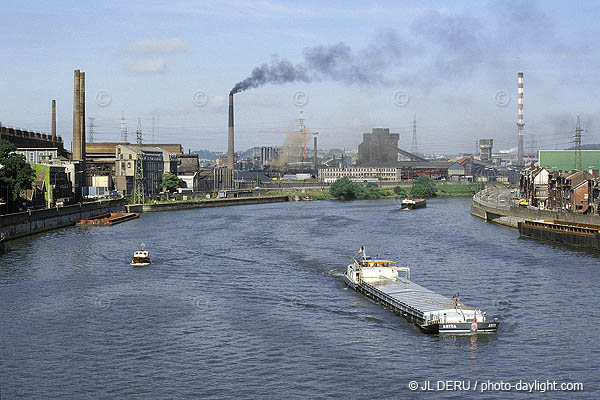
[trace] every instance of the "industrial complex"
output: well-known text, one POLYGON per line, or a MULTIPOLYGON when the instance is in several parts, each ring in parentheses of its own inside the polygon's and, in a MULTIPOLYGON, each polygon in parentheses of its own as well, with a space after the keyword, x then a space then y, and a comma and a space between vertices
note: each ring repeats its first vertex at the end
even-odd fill
MULTIPOLYGON (((143 141, 142 127, 139 120, 135 141, 129 141, 124 113, 121 119, 120 141, 100 142, 92 140, 93 126, 86 127, 86 76, 84 71, 74 70, 72 151, 65 148, 63 139, 56 131, 56 100, 51 101, 51 133, 47 134, 0 126, 0 138, 12 142, 25 160, 35 166, 36 178, 33 187, 23 195, 28 207, 35 208, 66 204, 104 197, 124 196, 138 202, 154 198, 164 191, 161 184, 167 173, 179 178, 179 192, 215 196, 218 191, 281 185, 282 181, 302 181, 328 185, 345 176, 358 183, 394 183, 409 182, 423 174, 439 182, 469 183, 478 182, 501 182, 522 186, 524 198, 549 208, 557 204, 551 197, 545 198, 537 188, 547 172, 550 177, 582 170, 595 177, 600 164, 600 154, 596 151, 568 150, 551 151, 541 150, 538 155, 524 154, 523 73, 517 73, 517 154, 494 153, 494 138, 477 139, 478 151, 451 156, 429 158, 417 151, 416 116, 412 122, 412 143, 411 152, 399 147, 400 134, 391 132, 389 128, 377 127, 363 133, 361 142, 356 149, 328 150, 318 148, 318 133, 306 126, 302 110, 298 119, 298 129, 294 131, 262 131, 287 134, 285 143, 279 146, 257 146, 248 151, 240 152, 235 150, 234 91, 228 95, 227 150, 213 161, 200 159, 197 153, 184 153, 181 143, 148 143, 143 141)), ((583 209, 597 208, 592 200, 594 183, 589 185, 590 206, 583 209)), ((573 205, 574 209, 582 210, 581 206, 573 205)), ((564 178, 563 185, 572 180, 564 178)))

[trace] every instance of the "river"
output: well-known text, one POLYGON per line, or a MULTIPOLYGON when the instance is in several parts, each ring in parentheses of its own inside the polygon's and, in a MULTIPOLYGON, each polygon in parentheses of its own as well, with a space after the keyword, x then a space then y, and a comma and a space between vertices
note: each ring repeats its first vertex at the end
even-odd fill
MULTIPOLYGON (((7 242, 7 254, 0 256, 1 345, 0 398, 78 399, 151 398, 205 399, 412 398, 462 398, 469 393, 445 390, 437 393, 408 390, 410 381, 446 389, 448 380, 464 382, 475 394, 484 382, 583 382, 583 392, 553 392, 551 398, 598 398, 599 346, 596 328, 600 322, 600 258, 597 254, 521 239, 516 230, 488 223, 469 214, 470 199, 431 199, 425 209, 401 212, 395 200, 340 202, 299 202, 148 213, 138 219, 111 227, 72 227, 7 242), (342 275, 347 264, 362 245, 369 255, 391 258, 411 267, 411 280, 447 296, 460 291, 463 301, 501 319, 497 335, 427 336, 407 321, 345 286, 342 275), (154 262, 146 268, 134 268, 128 264, 139 243, 144 241, 154 262)), ((496 390, 486 397, 504 399, 510 394, 496 390)), ((537 391, 518 398, 536 397, 537 391)))

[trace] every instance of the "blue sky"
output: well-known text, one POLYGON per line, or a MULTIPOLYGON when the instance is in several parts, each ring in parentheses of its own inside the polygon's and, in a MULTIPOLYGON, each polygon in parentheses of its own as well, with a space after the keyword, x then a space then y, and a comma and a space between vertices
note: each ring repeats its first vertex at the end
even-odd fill
POLYGON ((419 151, 453 153, 474 151, 476 138, 495 138, 496 149, 516 148, 516 77, 519 70, 525 73, 525 145, 552 149, 568 146, 577 115, 581 115, 585 143, 600 143, 599 81, 598 20, 600 6, 595 2, 476 2, 390 2, 314 1, 102 1, 78 7, 76 1, 4 2, 0 49, 4 61, 0 66, 0 120, 5 125, 47 132, 50 128, 50 102, 57 99, 59 133, 68 144, 72 137, 72 71, 77 68, 87 72, 87 116, 96 117, 96 140, 118 141, 121 112, 125 112, 131 139, 138 117, 142 119, 145 142, 152 142, 152 115, 156 142, 181 142, 185 149, 226 150, 227 109, 226 96, 235 83, 246 78, 257 65, 283 60, 302 66, 308 49, 346 44, 352 58, 340 60, 339 68, 354 68, 354 64, 379 78, 367 83, 336 81, 325 75, 313 75, 311 81, 266 85, 236 94, 236 149, 282 143, 283 135, 263 133, 259 130, 294 129, 299 111, 303 109, 308 128, 318 131, 322 147, 356 147, 364 133, 374 127, 388 127, 401 134, 400 146, 410 149, 412 117, 416 113, 419 151), (307 103, 299 108, 294 102, 295 93, 302 92, 307 103))

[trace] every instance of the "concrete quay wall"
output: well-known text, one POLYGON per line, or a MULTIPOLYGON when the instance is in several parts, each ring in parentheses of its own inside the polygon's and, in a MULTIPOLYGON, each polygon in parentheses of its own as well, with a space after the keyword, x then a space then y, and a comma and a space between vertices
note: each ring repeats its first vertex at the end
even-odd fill
POLYGON ((42 232, 75 224, 79 220, 111 212, 116 212, 123 211, 125 202, 123 199, 99 200, 98 201, 42 210, 33 210, 19 213, 7 214, 0 216, 0 231, 6 235, 7 240, 14 239, 42 232))
POLYGON ((518 221, 529 219, 534 220, 552 220, 572 223, 600 225, 600 216, 559 211, 541 210, 523 207, 513 206, 503 208, 499 207, 493 207, 488 203, 478 200, 477 196, 474 196, 472 201, 471 210, 471 214, 487 221, 518 228, 518 221))
POLYGON ((289 200, 288 196, 270 196, 266 197, 246 197, 223 199, 215 199, 200 201, 191 201, 153 204, 135 205, 127 205, 126 207, 128 212, 150 212, 174 210, 214 207, 230 206, 256 204, 261 204, 290 201, 289 200))

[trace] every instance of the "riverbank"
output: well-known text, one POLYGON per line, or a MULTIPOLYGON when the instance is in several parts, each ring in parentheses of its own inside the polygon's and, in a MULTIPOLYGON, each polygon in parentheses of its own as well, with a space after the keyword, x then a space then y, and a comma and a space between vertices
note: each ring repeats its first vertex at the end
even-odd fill
POLYGON ((1 215, 0 218, 0 231, 6 235, 6 239, 10 240, 58 228, 75 225, 78 221, 107 213, 123 211, 125 202, 124 199, 112 199, 108 200, 102 200, 54 208, 1 215))
POLYGON ((524 207, 515 206, 511 204, 509 195, 502 201, 502 193, 494 195, 496 199, 501 199, 495 203, 484 200, 485 196, 484 190, 473 196, 470 213, 484 220, 518 229, 518 222, 526 220, 551 220, 577 224, 600 225, 600 216, 556 211, 542 210, 524 207))
POLYGON ((136 213, 143 212, 150 212, 202 208, 245 205, 254 204, 263 204, 289 201, 289 197, 287 196, 270 196, 250 197, 228 198, 222 198, 202 200, 180 201, 159 202, 148 204, 135 204, 126 206, 127 211, 136 213))
MULTIPOLYGON (((337 200, 330 192, 329 188, 321 189, 307 189, 288 191, 271 191, 269 194, 281 196, 289 196, 290 200, 297 201, 332 200, 337 200)), ((471 197, 479 190, 479 185, 475 184, 461 185, 463 184, 441 184, 436 186, 436 197, 441 198, 464 197, 471 197)), ((379 193, 380 195, 379 199, 389 199, 410 197, 410 193, 412 186, 400 186, 403 192, 399 195, 394 191, 394 187, 380 187, 379 193)), ((359 200, 372 200, 366 198, 364 199, 360 198, 359 200)))

